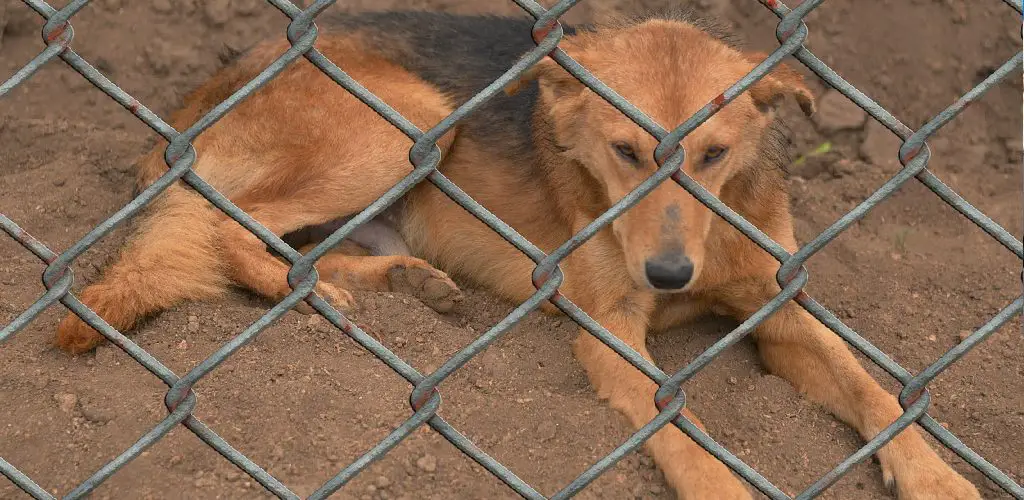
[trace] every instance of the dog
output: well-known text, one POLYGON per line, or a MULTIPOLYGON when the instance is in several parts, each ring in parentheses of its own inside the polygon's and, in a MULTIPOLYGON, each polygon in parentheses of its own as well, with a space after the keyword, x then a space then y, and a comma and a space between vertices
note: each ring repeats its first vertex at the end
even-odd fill
MULTIPOLYGON (((655 172, 655 139, 546 57, 511 86, 440 139, 441 173, 547 253, 555 249, 655 172)), ((410 140, 308 63, 300 59, 195 140, 196 172, 274 233, 288 237, 296 248, 323 236, 362 209, 409 172, 410 140)), ((776 260, 678 186, 665 182, 563 261, 564 281, 559 291, 648 360, 644 337, 713 312, 743 321, 779 292, 776 260)), ((317 262, 320 279, 314 291, 343 311, 355 306, 350 290, 395 290, 414 294, 440 313, 453 310, 462 295, 450 276, 518 303, 534 294, 533 262, 434 187, 424 182, 317 262)), ((430 127, 495 79, 533 46, 530 20, 410 12, 320 16, 317 48, 423 130, 430 127)), ((182 302, 217 298, 233 284, 275 301, 290 293, 286 266, 257 238, 183 185, 174 185, 157 199, 102 280, 84 289, 80 299, 119 331, 132 328, 143 318, 182 302)), ((593 26, 569 27, 559 47, 660 124, 670 127, 683 121, 748 72, 765 56, 747 52, 713 23, 673 13, 593 26)), ((815 100, 799 73, 782 64, 680 141, 686 153, 681 169, 792 253, 797 249, 783 171, 788 161, 776 114, 781 99, 791 97, 810 115, 815 100)), ((903 413, 897 400, 868 375, 841 339, 792 301, 762 323, 752 334, 766 367, 870 439, 903 413)), ((980 499, 977 489, 945 463, 912 426, 877 452, 884 480, 903 499, 980 499)), ((644 444, 680 498, 717 499, 751 498, 751 492, 729 469, 680 431, 668 425, 644 444)), ((657 385, 590 334, 582 331, 572 348, 598 395, 640 428, 658 414, 653 400, 657 385)), ((170 122, 179 129, 188 126, 283 53, 289 44, 279 39, 256 45, 189 96, 170 122)), ((74 354, 92 349, 104 338, 72 314, 59 324, 55 344, 74 354)), ((147 186, 167 170, 159 146, 140 162, 138 186, 147 186)), ((703 428, 696 416, 684 408, 685 415, 703 428)))

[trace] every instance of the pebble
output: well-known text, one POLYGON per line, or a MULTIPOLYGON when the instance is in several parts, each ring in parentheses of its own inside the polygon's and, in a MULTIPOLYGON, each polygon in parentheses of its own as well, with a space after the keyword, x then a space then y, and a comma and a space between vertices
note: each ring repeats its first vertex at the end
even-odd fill
POLYGON ((159 13, 164 14, 171 12, 173 7, 170 0, 153 0, 151 4, 153 10, 159 13))
POLYGON ((78 403, 78 398, 75 394, 67 393, 54 394, 54 400, 62 411, 66 413, 70 413, 74 410, 78 403))
POLYGON ((729 377, 727 380, 727 382, 731 385, 735 385, 739 382, 738 381, 737 377, 729 377))
POLYGON ((235 0, 235 7, 238 14, 242 16, 250 16, 256 14, 264 2, 256 0, 235 0))
POLYGON ((310 315, 307 321, 307 328, 311 330, 318 330, 325 325, 326 321, 323 317, 318 314, 310 315))
POLYGON ((205 18, 208 23, 214 26, 220 26, 226 23, 230 20, 232 15, 231 0, 207 0, 202 3, 203 7, 203 13, 205 18))
POLYGON ((833 133, 838 131, 859 129, 864 124, 867 117, 866 112, 838 91, 829 90, 819 99, 817 111, 812 118, 820 132, 827 133, 833 133))
POLYGON ((972 333, 970 330, 962 330, 958 332, 958 338, 960 342, 962 342, 966 340, 972 333))
POLYGON ((99 424, 105 424, 108 422, 113 420, 115 416, 115 412, 105 406, 96 404, 97 403, 89 400, 81 401, 80 410, 82 417, 91 422, 99 424))
POLYGON ((557 424, 549 419, 545 419, 535 426, 534 435, 543 442, 549 441, 557 436, 557 424))
POLYGON ((425 472, 432 473, 436 471, 437 465, 437 459, 433 456, 428 454, 416 460, 416 466, 421 470, 425 472))
POLYGON ((379 476, 375 481, 377 488, 384 489, 389 487, 391 483, 389 479, 385 476, 379 476))

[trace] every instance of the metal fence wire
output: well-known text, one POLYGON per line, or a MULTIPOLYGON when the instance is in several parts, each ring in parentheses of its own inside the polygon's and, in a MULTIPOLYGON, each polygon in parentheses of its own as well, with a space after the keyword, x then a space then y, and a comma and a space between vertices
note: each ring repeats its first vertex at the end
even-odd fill
MULTIPOLYGON (((803 19, 824 0, 806 0, 793 10, 777 0, 758 0, 780 19, 776 32, 780 47, 712 102, 671 131, 661 128, 557 47, 563 32, 558 18, 580 0, 562 0, 547 10, 533 0, 512 0, 536 20, 532 33, 537 45, 501 76, 429 130, 422 131, 312 47, 318 35, 314 19, 335 1, 318 0, 304 10, 285 0, 267 0, 292 20, 286 32, 292 47, 249 82, 181 133, 117 86, 69 47, 75 35, 69 20, 90 1, 74 0, 58 11, 43 0, 23 0, 46 20, 42 33, 46 48, 0 86, 1 98, 50 61, 59 58, 170 142, 165 154, 169 171, 62 254, 56 254, 0 213, 0 228, 48 265, 42 276, 47 292, 0 331, 0 344, 11 337, 58 300, 170 387, 164 399, 169 414, 158 425, 65 496, 82 498, 177 426, 181 424, 279 498, 299 497, 192 415, 198 401, 191 387, 303 299, 313 308, 410 383, 412 415, 386 437, 320 487, 310 498, 327 498, 421 426, 427 425, 526 499, 547 498, 437 415, 442 399, 435 387, 547 300, 657 383, 660 414, 551 498, 571 497, 666 425, 676 426, 769 498, 791 498, 680 414, 686 399, 680 386, 791 299, 903 384, 899 400, 905 411, 898 419, 796 497, 812 499, 914 422, 1014 497, 1024 499, 1024 488, 927 415, 930 399, 928 383, 1023 310, 1024 296, 1019 297, 920 373, 912 374, 847 326, 802 290, 809 277, 803 263, 913 177, 1024 261, 1023 243, 951 190, 927 168, 930 155, 926 140, 1010 73, 1020 73, 1024 57, 1020 52, 915 132, 837 74, 803 46, 809 31, 803 19), (437 170, 441 157, 435 141, 546 55, 660 141, 658 172, 548 256, 461 190, 437 170), (677 373, 668 374, 640 356, 557 291, 562 279, 559 262, 669 177, 777 259, 782 264, 777 276, 781 293, 677 373), (902 139, 899 158, 903 168, 880 188, 792 255, 678 169, 685 153, 673 145, 791 55, 902 139), (409 152, 413 171, 305 256, 296 251, 219 193, 190 169, 196 157, 192 144, 197 136, 302 56, 416 142, 409 152), (310 291, 318 280, 313 264, 361 225, 380 213, 417 184, 427 180, 533 260, 536 293, 432 373, 423 375, 310 291), (70 264, 111 230, 133 217, 179 178, 291 262, 288 280, 294 291, 189 372, 180 377, 85 306, 69 291, 74 280, 70 264)), ((39 499, 55 498, 9 462, 0 457, 0 472, 28 494, 39 499)), ((1003 0, 1021 16, 1022 0, 1003 0)))

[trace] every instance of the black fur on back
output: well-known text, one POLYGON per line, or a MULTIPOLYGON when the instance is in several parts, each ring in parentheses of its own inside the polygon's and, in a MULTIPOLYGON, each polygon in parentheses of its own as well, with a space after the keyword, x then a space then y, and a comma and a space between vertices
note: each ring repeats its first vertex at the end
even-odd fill
MULTIPOLYGON (((437 87, 452 99, 453 105, 461 105, 502 75, 520 58, 535 45, 531 37, 532 19, 490 16, 469 16, 414 11, 410 12, 387 12, 329 16, 320 23, 328 30, 356 31, 373 42, 374 48, 396 63, 437 87)), ((499 93, 463 120, 461 130, 483 144, 501 147, 513 155, 530 151, 530 129, 532 110, 537 98, 537 87, 535 83, 525 87, 515 97, 499 93)))

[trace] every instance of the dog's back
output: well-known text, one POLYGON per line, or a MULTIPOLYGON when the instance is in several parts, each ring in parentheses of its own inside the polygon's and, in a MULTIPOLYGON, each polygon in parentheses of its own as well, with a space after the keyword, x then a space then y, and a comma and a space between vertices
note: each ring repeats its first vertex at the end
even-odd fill
MULTIPOLYGON (((327 15, 319 23, 326 33, 337 32, 357 33, 388 58, 447 94, 455 105, 461 105, 498 78, 535 45, 531 38, 532 20, 524 17, 471 16, 411 11, 327 15)), ((531 115, 538 94, 535 83, 514 96, 497 95, 463 121, 463 133, 474 138, 481 145, 501 148, 507 155, 529 154, 531 141, 530 132, 531 115)), ((573 33, 572 27, 565 27, 566 34, 573 33)), ((334 61, 343 68, 345 61, 334 61)))

